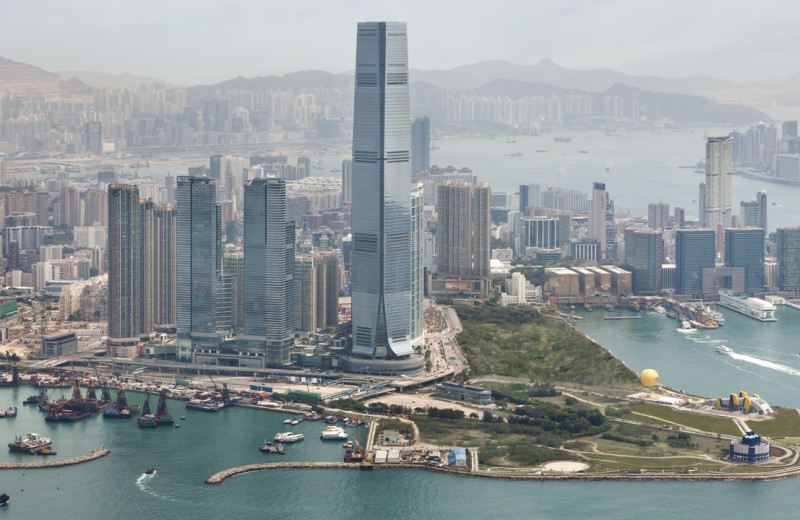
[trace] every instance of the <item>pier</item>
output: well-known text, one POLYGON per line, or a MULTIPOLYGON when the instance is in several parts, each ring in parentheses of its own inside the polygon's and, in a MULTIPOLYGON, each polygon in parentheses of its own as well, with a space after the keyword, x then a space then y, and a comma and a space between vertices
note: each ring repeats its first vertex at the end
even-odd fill
POLYGON ((0 470, 36 469, 59 467, 79 464, 97 459, 109 454, 111 450, 101 447, 86 455, 72 458, 54 461, 37 462, 27 463, 0 463, 0 470))

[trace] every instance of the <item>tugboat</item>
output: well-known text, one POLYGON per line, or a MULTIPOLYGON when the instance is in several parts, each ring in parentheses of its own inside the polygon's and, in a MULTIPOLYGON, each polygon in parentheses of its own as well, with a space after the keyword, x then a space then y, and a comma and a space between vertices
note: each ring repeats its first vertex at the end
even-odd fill
POLYGON ((12 405, 5 412, 5 416, 11 418, 16 417, 17 415, 17 408, 12 405))

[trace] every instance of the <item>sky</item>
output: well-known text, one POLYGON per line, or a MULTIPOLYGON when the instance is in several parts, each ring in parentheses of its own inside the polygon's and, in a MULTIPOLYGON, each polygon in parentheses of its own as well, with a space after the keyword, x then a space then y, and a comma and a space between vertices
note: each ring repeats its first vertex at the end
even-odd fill
POLYGON ((265 76, 312 69, 341 72, 354 69, 357 21, 400 20, 408 23, 410 67, 423 70, 448 69, 485 60, 499 59, 530 66, 545 57, 569 69, 609 68, 634 75, 682 76, 707 75, 744 84, 780 81, 800 70, 796 58, 798 5, 788 0, 757 2, 738 0, 481 0, 339 0, 317 1, 291 0, 138 0, 130 3, 111 0, 0 0, 0 56, 53 71, 79 70, 152 76, 180 85, 209 84, 239 76, 265 76))

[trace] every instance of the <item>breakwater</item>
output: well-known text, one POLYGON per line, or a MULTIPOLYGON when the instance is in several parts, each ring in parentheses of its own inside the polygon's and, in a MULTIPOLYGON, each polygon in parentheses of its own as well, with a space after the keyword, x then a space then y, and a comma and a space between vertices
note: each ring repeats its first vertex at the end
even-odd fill
POLYGON ((59 467, 84 463, 94 460, 109 454, 111 450, 101 447, 86 455, 67 459, 52 461, 25 463, 0 463, 0 470, 35 469, 59 467))
POLYGON ((795 467, 757 474, 747 473, 736 474, 730 473, 653 473, 607 474, 595 473, 510 474, 506 474, 483 471, 474 471, 421 464, 398 464, 364 465, 355 463, 335 462, 278 462, 246 465, 232 468, 217 473, 206 479, 205 483, 211 485, 222 484, 225 480, 241 474, 259 471, 291 469, 416 469, 467 477, 507 480, 558 481, 758 481, 770 481, 800 476, 800 467, 795 467))

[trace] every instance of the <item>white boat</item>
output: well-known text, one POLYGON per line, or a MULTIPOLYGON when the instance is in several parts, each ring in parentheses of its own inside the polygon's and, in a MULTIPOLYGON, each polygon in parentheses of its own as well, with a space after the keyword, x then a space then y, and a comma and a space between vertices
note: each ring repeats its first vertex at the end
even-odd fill
POLYGON ((287 419, 283 421, 283 424, 290 424, 292 423, 292 419, 287 419))
POLYGON ((716 351, 721 354, 725 355, 729 355, 733 353, 732 349, 724 345, 723 345, 716 347, 716 351))
POLYGON ((299 433, 287 432, 282 432, 284 433, 279 433, 275 435, 274 440, 278 442, 287 443, 297 442, 304 440, 304 435, 299 433))
POLYGON ((684 333, 688 333, 695 332, 697 329, 694 328, 689 321, 682 321, 681 323, 681 327, 676 329, 679 332, 684 333))
POLYGON ((295 419, 291 421, 290 422, 291 425, 295 425, 299 424, 300 421, 296 419, 295 419))
POLYGON ((330 426, 322 432, 320 438, 323 440, 343 440, 348 438, 348 434, 340 427, 334 426, 330 426))
POLYGON ((741 294, 728 291, 720 291, 720 300, 719 304, 726 307, 763 322, 773 322, 778 320, 775 317, 776 306, 758 298, 750 298, 741 294))
POLYGON ((666 314, 667 311, 662 307, 660 306, 656 306, 654 309, 655 312, 659 314, 666 314))

